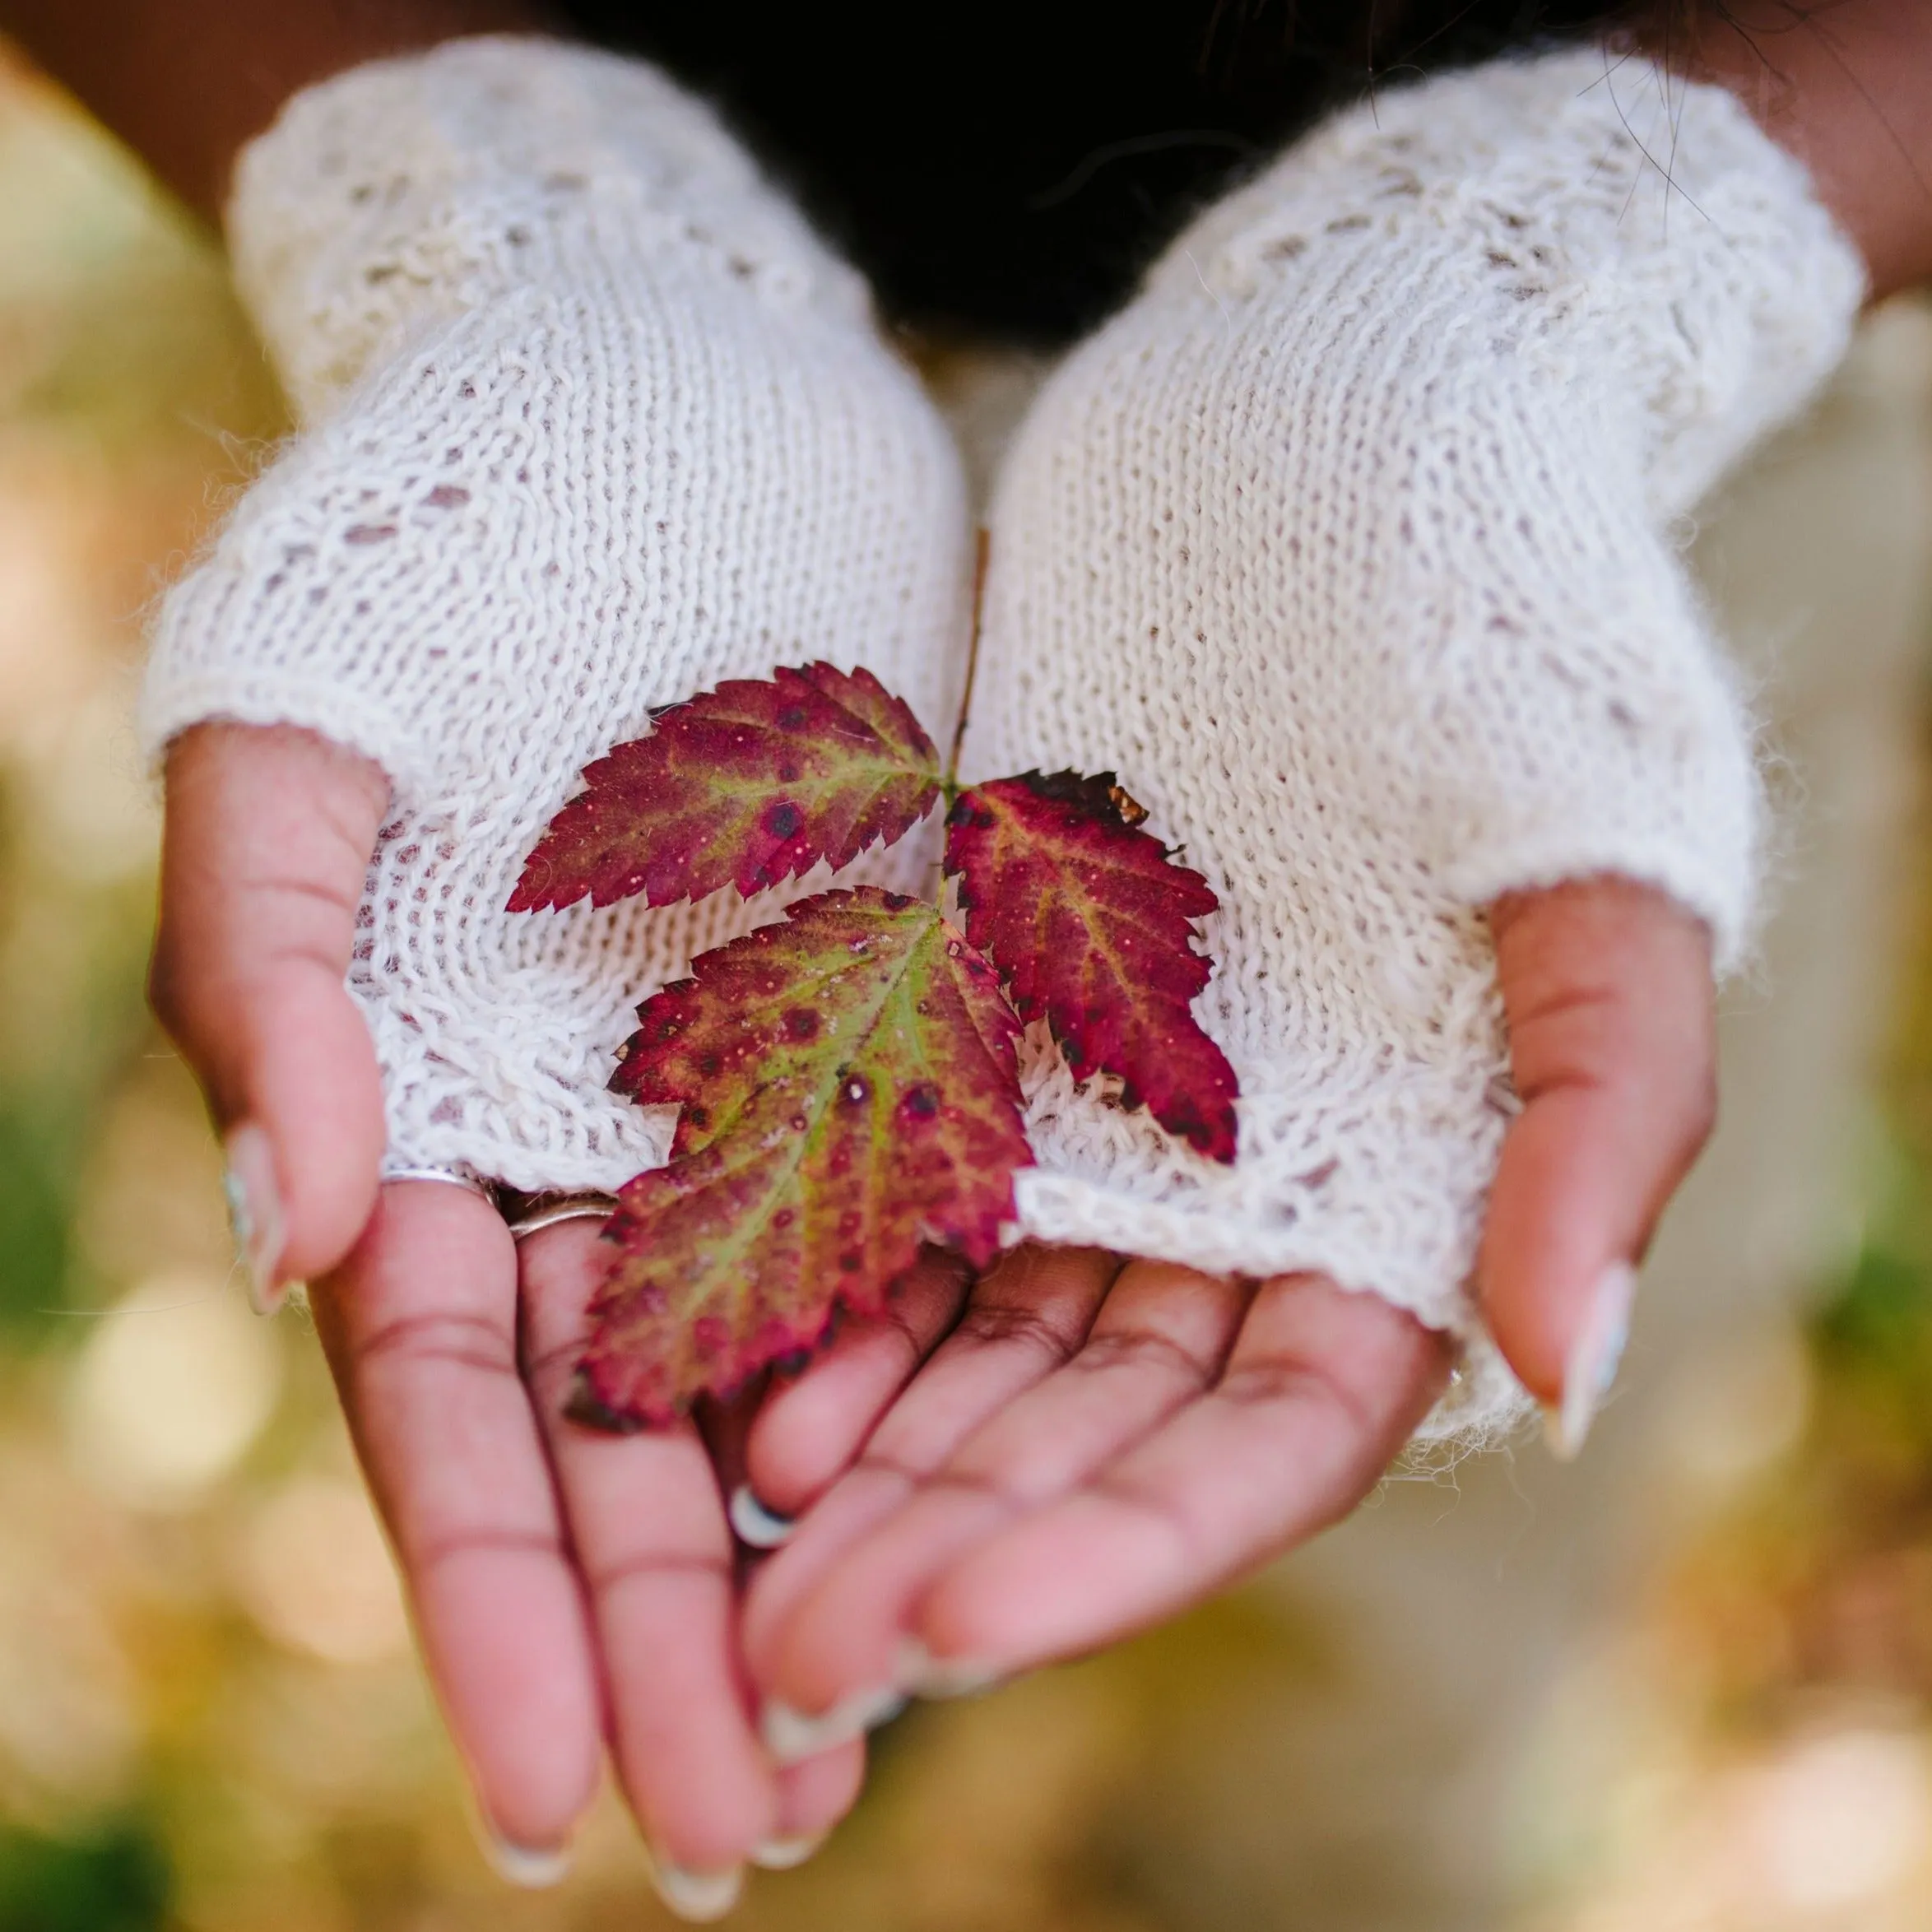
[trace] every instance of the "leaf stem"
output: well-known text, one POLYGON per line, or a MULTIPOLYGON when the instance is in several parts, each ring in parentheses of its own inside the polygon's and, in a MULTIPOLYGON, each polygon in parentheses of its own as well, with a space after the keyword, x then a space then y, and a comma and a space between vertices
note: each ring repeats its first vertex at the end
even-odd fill
POLYGON ((977 531, 969 648, 965 680, 943 783, 944 796, 949 810, 958 792, 957 773, 973 693, 979 653, 985 587, 990 550, 990 532, 983 524, 977 531))

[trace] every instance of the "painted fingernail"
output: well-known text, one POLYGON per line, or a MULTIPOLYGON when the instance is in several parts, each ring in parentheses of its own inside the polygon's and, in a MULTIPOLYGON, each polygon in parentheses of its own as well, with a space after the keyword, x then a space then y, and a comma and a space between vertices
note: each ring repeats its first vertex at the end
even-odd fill
POLYGON ((1559 1402, 1544 1409, 1545 1437, 1552 1453, 1563 1461, 1573 1460, 1582 1447, 1603 1402, 1615 1380, 1628 1337, 1629 1320, 1637 1282, 1635 1270, 1619 1261, 1609 1267, 1600 1279, 1586 1313, 1583 1327, 1572 1344, 1559 1402))
POLYGON ((551 1888, 562 1882, 571 1869, 572 1855, 569 1847, 548 1848, 519 1846, 485 1830, 478 1833, 487 1861, 498 1875, 513 1886, 532 1890, 551 1888))
POLYGON ((651 1860, 651 1874, 654 1888, 667 1908, 680 1919, 691 1923, 711 1923, 724 1918, 737 1903, 742 1890, 743 1870, 740 1865, 714 1872, 693 1871, 655 1858, 651 1860))
POLYGON ((761 1841, 750 1853, 751 1862, 760 1869, 774 1871, 790 1870, 806 1862, 823 1846, 829 1833, 820 1832, 815 1834, 773 1837, 761 1841))
POLYGON ((763 1505, 748 1484, 741 1484, 732 1491, 728 1507, 729 1524, 740 1541, 753 1549, 774 1549, 784 1544, 796 1528, 796 1519, 773 1512, 763 1505))
POLYGON ((767 1702, 761 1714, 761 1730, 767 1747, 774 1760, 782 1765, 801 1762, 857 1737, 898 1715, 905 1707, 906 1697, 896 1687, 880 1687, 853 1693, 820 1715, 804 1714, 779 1702, 767 1702))
POLYGON ((918 1638, 907 1637, 902 1640, 898 1656, 898 1681, 905 1691, 922 1698, 937 1700, 969 1697, 991 1691, 1004 1679, 1001 1670, 965 1657, 936 1657, 918 1638))
POLYGON ((272 1315, 281 1306, 286 1290, 279 1276, 279 1265, 286 1241, 286 1223, 275 1173, 272 1149, 266 1132, 252 1122, 239 1123, 225 1137, 223 1185, 239 1260, 245 1270, 250 1303, 258 1314, 272 1315))

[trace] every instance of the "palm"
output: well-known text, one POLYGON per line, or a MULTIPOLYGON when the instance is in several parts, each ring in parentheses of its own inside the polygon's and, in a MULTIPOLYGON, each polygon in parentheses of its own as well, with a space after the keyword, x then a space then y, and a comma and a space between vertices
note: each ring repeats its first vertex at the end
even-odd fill
MULTIPOLYGON (((931 1684, 1006 1672, 1090 1649, 1154 1622, 1251 1569, 1353 1508, 1433 1400, 1449 1372, 1447 1345, 1406 1314, 1312 1276, 1284 1276, 1256 1285, 1086 1251, 1020 1250, 976 1288, 960 1317, 882 1419, 853 1465, 811 1509, 794 1539, 757 1579, 747 1605, 747 1655, 766 1697, 798 1713, 821 1714, 890 1685, 921 1688, 913 1644, 953 1668, 931 1684)), ((816 1458, 796 1416, 837 1355, 766 1406, 750 1438, 750 1465, 761 1496, 781 1507, 805 1500, 786 1485, 816 1458)), ((900 1353, 920 1351, 935 1317, 931 1298, 908 1314, 900 1353)), ((874 1330, 862 1345, 883 1359, 892 1345, 874 1330)))
MULTIPOLYGON (((1450 1345, 1389 1303, 1306 1275, 1247 1284, 1089 1252, 1022 1250, 978 1286, 961 1317, 929 1287, 901 1303, 901 1331, 867 1330, 763 1405, 748 1441, 750 1476, 761 1498, 782 1510, 813 1505, 794 1540, 757 1580, 747 1599, 745 1646, 755 1678, 769 1701, 806 1715, 860 1711, 883 1686, 943 1688, 1091 1649, 1173 1614, 1344 1515, 1365 1493, 1444 1385, 1450 1345), (855 1416, 882 1415, 848 1474, 855 1416)), ((1712 1058, 1709 944, 1697 922, 1651 889, 1606 878, 1501 903, 1491 913, 1521 1113, 1508 1136, 1492 1199, 1479 1271, 1484 1310, 1512 1368, 1547 1402, 1565 1392, 1569 1356, 1607 1266, 1637 1255, 1709 1129, 1712 1058)), ((817 1741, 852 1726, 817 1725, 817 1741)))
MULTIPOLYGON (((885 1321, 848 1324, 806 1374, 764 1400, 741 1447, 758 1496, 808 1520, 745 1594, 720 1500, 737 1475, 739 1430, 601 1439, 559 1419, 597 1261, 587 1224, 546 1230, 517 1250, 496 1214, 463 1190, 422 1182, 392 1185, 365 1228, 383 1134, 380 1080, 369 1033, 344 985, 366 862, 389 797, 379 770, 300 731, 202 727, 172 747, 156 1004, 205 1083, 234 1158, 244 1126, 260 1140, 248 1258, 258 1292, 306 1276, 362 1456, 399 1553, 426 1651, 490 1823, 504 1840, 534 1850, 560 1848, 593 1789, 605 1738, 654 1849, 687 1870, 720 1870, 767 1838, 807 1837, 836 1818, 857 1788, 861 1753, 850 1744, 774 1775, 757 1741, 743 1661, 767 1697, 813 1714, 898 1680, 909 1637, 938 1657, 1001 1671, 1096 1646, 1191 1601, 1348 1509, 1428 1405, 1446 1370, 1442 1344, 1386 1305, 1306 1278, 1232 1286, 1173 1267, 1077 1254, 1017 1256, 972 1292, 939 1264, 915 1275, 885 1321)), ((1709 1127, 1712 1057, 1709 945, 1697 922, 1649 888, 1600 879, 1505 902, 1491 916, 1521 1113, 1505 1144, 1478 1270, 1484 1306, 1502 1352, 1532 1393, 1555 1400, 1605 1266, 1634 1257, 1709 1127)))

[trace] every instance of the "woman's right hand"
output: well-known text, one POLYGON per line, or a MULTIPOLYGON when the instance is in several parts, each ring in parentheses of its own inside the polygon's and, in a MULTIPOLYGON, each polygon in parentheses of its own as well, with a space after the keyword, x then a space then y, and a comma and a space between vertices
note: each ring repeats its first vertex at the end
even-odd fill
MULTIPOLYGON (((494 1207, 467 1188, 418 1181, 377 1186, 383 1134, 380 1072, 367 1025, 344 982, 369 849, 388 799, 387 781, 368 762, 299 730, 210 725, 183 735, 170 753, 162 909, 151 978, 155 1005, 202 1080, 227 1144, 239 1224, 257 1279, 310 1279, 312 1303, 360 1455, 394 1546, 427 1660, 504 1875, 530 1883, 560 1876, 573 1827, 592 1795, 606 1739, 669 1902, 688 1916, 709 1916, 735 1890, 734 1870, 747 1856, 783 1863, 834 1823, 856 1795, 864 1752, 852 1745, 775 1772, 758 1742, 736 1661, 740 1563, 722 1501, 740 1477, 733 1441, 694 1428, 620 1439, 562 1421, 563 1393, 599 1264, 592 1223, 566 1224, 516 1243, 494 1207)), ((885 1393, 862 1378, 847 1405, 865 1418, 885 1393)))
MULTIPOLYGON (((259 1300, 306 1278, 360 1454, 397 1551, 429 1661, 492 1833, 527 1876, 547 1870, 592 1790, 605 1730, 671 1900, 688 1911, 717 1909, 748 1855, 781 1858, 850 1803, 860 1759, 849 1749, 780 1776, 759 1749, 736 1662, 731 1429, 602 1439, 558 1419, 596 1262, 584 1224, 513 1239, 480 1191, 409 1177, 431 1170, 535 1191, 611 1189, 661 1159, 668 1126, 605 1085, 638 1001, 772 907, 619 905, 512 915, 504 909, 535 839, 592 760, 696 690, 815 657, 867 666, 935 723, 951 716, 963 665, 968 532, 958 463, 944 425, 871 327, 862 289, 771 193, 704 109, 637 64, 540 41, 474 42, 354 72, 298 98, 242 160, 231 218, 239 279, 309 427, 257 484, 163 610, 144 708, 150 739, 169 746, 166 856, 154 996, 210 1094, 259 1300)), ((917 838, 864 865, 880 882, 914 885, 928 857, 917 838)))

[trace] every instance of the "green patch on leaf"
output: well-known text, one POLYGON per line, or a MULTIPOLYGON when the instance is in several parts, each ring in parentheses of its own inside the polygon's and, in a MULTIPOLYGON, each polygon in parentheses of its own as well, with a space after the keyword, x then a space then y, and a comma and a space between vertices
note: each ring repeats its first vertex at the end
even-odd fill
MULTIPOLYGON (((613 1428, 660 1423, 822 1340, 839 1307, 875 1312, 927 1243, 950 1247, 984 1266, 1014 1214, 1013 1173, 1029 1162, 1014 1045, 1023 1024, 1043 1017, 1077 1079, 1117 1075, 1122 1098, 1214 1160, 1234 1159, 1236 1076, 1190 1010, 1211 973, 1195 925, 1219 903, 1205 882, 1139 827, 1147 815, 1109 775, 1033 773, 960 792, 949 815, 945 870, 958 880, 964 936, 931 905, 870 888, 823 894, 792 907, 787 918, 706 954, 643 1006, 612 1087, 643 1103, 680 1109, 670 1163, 628 1182, 606 1233, 620 1251, 596 1298, 573 1413, 613 1428)), ((824 662, 724 684, 657 715, 653 731, 592 764, 529 857, 508 909, 536 910, 638 896, 660 906, 734 885, 744 896, 903 837, 955 783, 917 718, 864 669, 844 673, 824 662)))
POLYGON ((1022 1126, 1014 1043, 1019 1027, 987 960, 929 904, 868 887, 815 895, 772 924, 699 957, 690 976, 647 1000, 612 1085, 643 1103, 682 1108, 670 1163, 630 1181, 607 1233, 622 1251, 592 1303, 593 1335, 583 1360, 578 1414, 609 1426, 662 1423, 703 1392, 726 1393, 769 1363, 818 1344, 838 1307, 875 1313, 927 1243, 957 1249, 977 1266, 990 1263, 1013 1212, 1012 1174, 1030 1159, 1022 1126))

